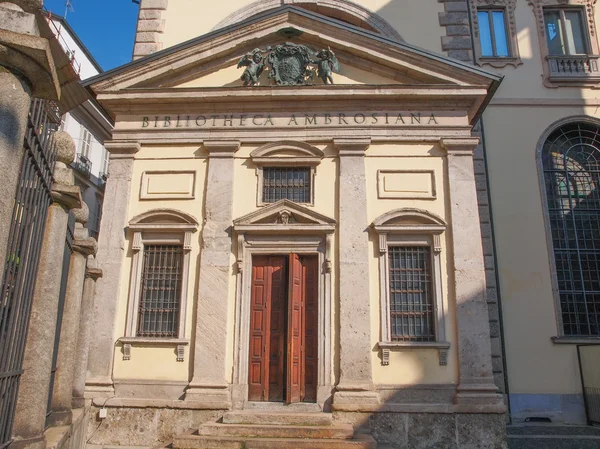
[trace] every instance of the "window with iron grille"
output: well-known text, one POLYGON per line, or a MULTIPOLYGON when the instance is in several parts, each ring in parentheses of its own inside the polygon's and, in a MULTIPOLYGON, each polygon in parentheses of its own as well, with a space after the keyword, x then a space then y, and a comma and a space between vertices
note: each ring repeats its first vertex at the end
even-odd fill
POLYGON ((426 342, 435 341, 433 292, 430 248, 423 246, 390 246, 388 252, 390 319, 391 341, 415 341, 426 342))
POLYGON ((555 130, 547 139, 542 150, 542 162, 548 214, 554 257, 556 279, 560 301, 560 307, 563 336, 600 337, 600 136, 600 127, 590 123, 569 123, 555 130))
POLYGON ((263 167, 263 190, 262 201, 265 203, 272 203, 280 200, 285 199, 299 203, 312 203, 311 167, 263 167))
POLYGON ((137 337, 177 337, 178 333, 182 280, 183 256, 183 247, 179 245, 145 245, 143 255, 143 265, 141 281, 141 294, 139 303, 137 337))

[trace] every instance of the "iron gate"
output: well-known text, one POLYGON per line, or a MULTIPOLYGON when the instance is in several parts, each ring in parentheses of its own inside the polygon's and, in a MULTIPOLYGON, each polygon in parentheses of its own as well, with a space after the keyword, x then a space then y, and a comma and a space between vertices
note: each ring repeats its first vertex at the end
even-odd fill
POLYGON ((577 345, 579 363, 587 418, 589 424, 600 424, 600 346, 596 345, 577 345))
POLYGON ((0 287, 0 449, 4 449, 10 444, 17 396, 22 368, 23 358, 31 308, 48 207, 52 202, 50 193, 55 156, 51 135, 60 125, 60 115, 53 103, 40 100, 33 100, 30 110, 24 142, 24 153, 20 169, 20 177, 14 203, 13 213, 0 287))

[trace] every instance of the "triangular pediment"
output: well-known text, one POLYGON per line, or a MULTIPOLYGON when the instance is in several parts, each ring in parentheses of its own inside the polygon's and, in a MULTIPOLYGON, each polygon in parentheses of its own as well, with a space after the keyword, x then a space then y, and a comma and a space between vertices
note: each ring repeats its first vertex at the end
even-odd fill
MULTIPOLYGON (((414 47, 321 15, 292 6, 285 6, 253 17, 246 20, 156 53, 88 80, 85 84, 96 94, 134 90, 221 88, 252 89, 244 86, 240 78, 245 69, 237 66, 242 58, 257 49, 267 49, 288 42, 297 45, 306 46, 318 53, 323 50, 331 50, 339 61, 339 68, 333 76, 335 84, 347 84, 433 86, 461 87, 478 86, 488 89, 499 81, 499 77, 472 66, 414 47)), ((266 70, 259 82, 261 87, 273 86, 266 70)), ((322 79, 315 79, 314 86, 323 85, 322 79)))
POLYGON ((248 231, 252 231, 269 230, 273 231, 280 230, 318 230, 326 232, 332 232, 335 228, 336 221, 328 217, 318 213, 306 207, 288 200, 284 199, 239 218, 234 221, 234 230, 243 232, 248 231))

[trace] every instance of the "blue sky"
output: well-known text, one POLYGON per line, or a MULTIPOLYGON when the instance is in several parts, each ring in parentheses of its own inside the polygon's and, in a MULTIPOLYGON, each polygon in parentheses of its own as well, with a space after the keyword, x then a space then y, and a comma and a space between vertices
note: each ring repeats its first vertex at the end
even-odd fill
MULTIPOLYGON (((67 21, 104 70, 108 70, 131 61, 138 10, 138 5, 129 0, 70 0, 73 6, 74 11, 69 11, 67 15, 67 21)), ((45 0, 44 5, 45 9, 64 17, 66 0, 45 0)))

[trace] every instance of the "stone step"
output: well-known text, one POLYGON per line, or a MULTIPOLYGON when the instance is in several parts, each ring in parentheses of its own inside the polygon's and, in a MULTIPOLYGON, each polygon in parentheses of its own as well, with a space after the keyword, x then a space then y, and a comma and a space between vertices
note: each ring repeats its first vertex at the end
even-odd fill
POLYGON ((276 425, 240 424, 214 423, 205 423, 198 430, 198 435, 203 436, 228 437, 291 438, 303 439, 307 438, 326 439, 351 439, 354 433, 353 426, 345 424, 340 424, 324 426, 276 425))
POLYGON ((377 449, 377 444, 373 438, 369 435, 358 435, 354 440, 326 439, 271 438, 214 437, 189 434, 177 436, 173 442, 172 449, 377 449))
POLYGON ((333 416, 329 413, 284 413, 280 412, 250 411, 245 410, 243 411, 234 411, 226 412, 223 417, 223 423, 228 424, 245 424, 268 425, 285 425, 308 426, 327 426, 333 424, 333 416))

